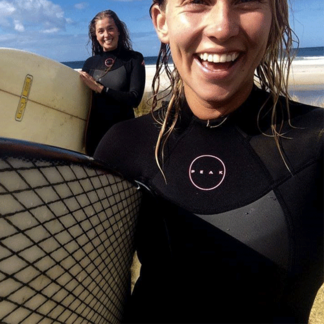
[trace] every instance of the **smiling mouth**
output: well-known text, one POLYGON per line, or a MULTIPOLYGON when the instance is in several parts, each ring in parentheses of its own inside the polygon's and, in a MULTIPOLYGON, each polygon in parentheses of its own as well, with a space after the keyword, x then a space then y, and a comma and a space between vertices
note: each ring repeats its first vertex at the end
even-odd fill
POLYGON ((238 58, 240 54, 237 52, 233 52, 235 53, 222 54, 218 54, 204 53, 198 54, 198 58, 202 65, 207 68, 209 69, 213 69, 218 68, 216 69, 222 68, 220 69, 228 68, 233 65, 238 58))

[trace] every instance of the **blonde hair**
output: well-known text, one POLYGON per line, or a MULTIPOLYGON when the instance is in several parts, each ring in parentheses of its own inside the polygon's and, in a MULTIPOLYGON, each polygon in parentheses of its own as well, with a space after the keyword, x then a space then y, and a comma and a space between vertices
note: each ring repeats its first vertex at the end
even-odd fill
MULTIPOLYGON (((289 6, 287 0, 269 0, 272 12, 272 22, 267 47, 264 56, 256 70, 256 79, 259 84, 260 88, 269 92, 272 100, 271 135, 265 133, 260 130, 264 135, 273 137, 283 160, 288 170, 290 171, 288 166, 284 158, 280 144, 280 138, 284 136, 282 130, 285 120, 279 120, 279 116, 285 115, 278 111, 286 108, 286 113, 288 117, 288 123, 290 123, 288 83, 290 67, 294 57, 293 46, 295 42, 298 49, 298 38, 290 27, 289 22, 289 6), (278 101, 281 95, 286 97, 286 104, 283 108, 278 101)), ((164 69, 170 81, 170 87, 165 90, 165 94, 162 98, 170 96, 170 100, 167 108, 164 114, 159 114, 155 120, 160 123, 161 127, 156 146, 155 156, 158 166, 163 174, 163 154, 165 145, 177 122, 179 116, 183 91, 183 82, 175 66, 171 72, 168 62, 170 55, 170 48, 168 44, 161 43, 160 49, 156 66, 156 72, 152 82, 153 96, 151 111, 152 115, 158 106, 160 87, 160 76, 164 69)), ((158 4, 162 9, 166 0, 153 0, 150 12, 153 5, 158 4)), ((267 102, 260 108, 260 113, 267 102)))

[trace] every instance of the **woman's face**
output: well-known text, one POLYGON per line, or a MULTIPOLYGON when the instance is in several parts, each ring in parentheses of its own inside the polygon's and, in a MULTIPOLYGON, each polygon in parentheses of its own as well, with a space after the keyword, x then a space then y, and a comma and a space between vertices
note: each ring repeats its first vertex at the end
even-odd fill
POLYGON ((152 16, 158 35, 161 41, 170 45, 173 60, 183 80, 186 97, 190 107, 197 116, 203 119, 216 118, 221 114, 225 114, 239 107, 248 96, 253 86, 254 72, 264 55, 266 48, 271 25, 272 15, 269 0, 167 0, 166 5, 163 10, 157 6, 153 7, 152 16))
POLYGON ((106 17, 96 22, 96 37, 99 43, 102 47, 104 52, 106 52, 114 50, 118 47, 119 32, 117 27, 113 18, 109 17, 106 17))

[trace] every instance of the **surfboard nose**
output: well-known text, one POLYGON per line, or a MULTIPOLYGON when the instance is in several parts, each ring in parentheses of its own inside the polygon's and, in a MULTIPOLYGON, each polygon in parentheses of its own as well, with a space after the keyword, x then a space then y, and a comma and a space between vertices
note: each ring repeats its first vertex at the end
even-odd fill
POLYGON ((91 105, 91 92, 80 79, 78 72, 60 63, 32 53, 13 49, 0 48, 0 136, 31 141, 37 143, 51 145, 84 153, 84 133, 89 110, 91 105))

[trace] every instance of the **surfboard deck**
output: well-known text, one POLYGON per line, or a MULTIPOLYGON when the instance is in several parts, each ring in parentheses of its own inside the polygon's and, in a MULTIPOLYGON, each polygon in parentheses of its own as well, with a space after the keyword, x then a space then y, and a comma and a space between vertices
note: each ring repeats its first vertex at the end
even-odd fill
POLYGON ((91 103, 91 90, 82 83, 78 72, 56 61, 31 53, 19 50, 4 48, 0 48, 0 136, 50 145, 84 153, 84 135, 87 118, 91 103))
POLYGON ((134 236, 141 197, 141 192, 136 185, 127 181, 85 155, 34 143, 0 138, 0 309, 0 323, 21 323, 25 324, 44 323, 62 323, 66 324, 79 323, 121 323, 125 301, 129 292, 130 270, 134 252, 134 236))

